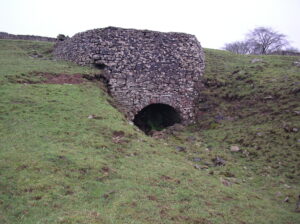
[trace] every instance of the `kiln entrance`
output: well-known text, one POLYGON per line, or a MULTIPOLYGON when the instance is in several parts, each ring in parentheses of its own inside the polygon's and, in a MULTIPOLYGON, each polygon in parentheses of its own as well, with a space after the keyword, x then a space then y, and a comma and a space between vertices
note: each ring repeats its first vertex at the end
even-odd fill
POLYGON ((177 112, 175 108, 166 104, 162 104, 158 103, 159 104, 151 104, 145 107, 135 115, 135 117, 133 121, 136 126, 147 134, 148 134, 153 130, 159 131, 165 128, 181 122, 180 114, 177 112))

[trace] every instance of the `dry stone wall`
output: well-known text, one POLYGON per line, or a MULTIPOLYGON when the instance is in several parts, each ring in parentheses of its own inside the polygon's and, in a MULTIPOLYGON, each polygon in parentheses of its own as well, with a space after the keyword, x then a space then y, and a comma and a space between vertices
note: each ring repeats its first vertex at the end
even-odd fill
POLYGON ((96 29, 76 34, 71 38, 56 44, 54 52, 55 56, 60 59, 69 60, 81 65, 94 65, 104 70, 104 74, 108 80, 111 94, 118 102, 122 107, 128 118, 132 120, 137 113, 145 107, 151 104, 160 103, 170 105, 178 111, 184 123, 190 123, 194 121, 195 111, 195 102, 198 98, 199 88, 201 88, 201 78, 204 68, 204 55, 200 44, 197 40, 195 36, 182 33, 166 33, 144 30, 125 29, 113 27, 96 29))
POLYGON ((4 32, 0 32, 0 39, 7 39, 20 40, 24 40, 41 41, 54 42, 58 39, 55 38, 39 36, 31 35, 17 35, 11 34, 4 32))

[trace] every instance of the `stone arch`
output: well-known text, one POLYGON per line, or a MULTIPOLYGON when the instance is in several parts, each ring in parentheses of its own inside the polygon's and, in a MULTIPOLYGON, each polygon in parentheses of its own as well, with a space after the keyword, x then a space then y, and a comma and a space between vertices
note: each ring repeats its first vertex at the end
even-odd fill
POLYGON ((147 134, 151 131, 155 130, 159 131, 165 128, 173 125, 176 123, 180 123, 182 119, 180 115, 180 112, 173 107, 167 104, 159 103, 152 103, 154 104, 150 104, 143 108, 135 114, 133 121, 136 126, 147 134))

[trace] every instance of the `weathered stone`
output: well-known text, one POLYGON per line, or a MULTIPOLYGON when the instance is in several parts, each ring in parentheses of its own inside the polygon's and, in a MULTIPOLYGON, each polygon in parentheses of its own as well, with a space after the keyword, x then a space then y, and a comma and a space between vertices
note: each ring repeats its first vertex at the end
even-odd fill
POLYGON ((295 61, 294 63, 293 61, 293 65, 297 67, 300 67, 300 62, 299 61, 295 61))
POLYGON ((194 162, 200 162, 202 159, 199 157, 195 157, 191 160, 194 162))
POLYGON ((221 177, 220 180, 223 185, 227 186, 231 186, 232 184, 232 182, 227 179, 221 177))
POLYGON ((198 139, 194 136, 189 136, 185 139, 189 142, 194 142, 198 139))
POLYGON ((125 110, 125 114, 129 120, 132 120, 137 113, 150 104, 166 104, 173 107, 180 115, 183 123, 193 123, 195 118, 195 104, 199 96, 199 92, 200 80, 204 70, 204 54, 200 44, 194 35, 179 33, 166 33, 144 30, 124 29, 112 27, 96 29, 76 34, 71 38, 57 43, 55 47, 54 54, 57 58, 72 61, 81 65, 94 65, 98 68, 103 70, 108 80, 111 95, 117 100, 121 107, 125 110))
POLYGON ((220 157, 218 156, 215 158, 211 160, 213 161, 215 166, 224 166, 226 163, 226 161, 220 157))
POLYGON ((186 148, 181 146, 176 146, 175 150, 176 148, 176 151, 181 152, 186 152, 186 148))
POLYGON ((263 60, 258 58, 255 58, 251 60, 251 63, 263 62, 263 60))
POLYGON ((178 131, 179 132, 183 130, 184 128, 185 127, 179 124, 175 124, 172 126, 168 128, 173 131, 178 131))
POLYGON ((241 149, 237 146, 231 146, 230 149, 231 152, 239 152, 240 150, 241 149))
POLYGON ((285 203, 289 202, 289 197, 284 197, 286 198, 282 201, 285 202, 287 202, 285 203))
POLYGON ((265 134, 261 132, 257 132, 256 135, 260 137, 264 135, 265 134))
POLYGON ((208 169, 209 169, 209 167, 204 165, 202 165, 194 164, 194 168, 199 170, 208 169))

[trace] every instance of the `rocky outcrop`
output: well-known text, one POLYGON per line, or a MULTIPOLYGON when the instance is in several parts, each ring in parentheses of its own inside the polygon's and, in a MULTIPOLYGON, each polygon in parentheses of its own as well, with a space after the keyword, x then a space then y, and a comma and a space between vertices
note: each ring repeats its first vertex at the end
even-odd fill
POLYGON ((166 33, 144 30, 125 29, 112 27, 107 28, 96 29, 76 34, 72 38, 57 43, 55 48, 54 53, 57 58, 71 61, 81 65, 93 65, 104 70, 104 74, 108 80, 112 96, 119 102, 129 119, 132 120, 137 113, 145 107, 149 105, 158 103, 170 105, 178 111, 182 119, 186 124, 194 121, 195 112, 194 107, 195 102, 198 98, 199 88, 201 88, 201 78, 204 68, 204 55, 200 44, 197 40, 195 36, 182 33, 166 33))

